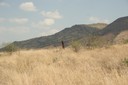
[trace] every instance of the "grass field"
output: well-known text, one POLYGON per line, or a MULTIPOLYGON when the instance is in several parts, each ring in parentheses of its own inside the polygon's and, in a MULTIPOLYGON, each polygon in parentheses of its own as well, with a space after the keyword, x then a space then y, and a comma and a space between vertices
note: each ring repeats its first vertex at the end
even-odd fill
POLYGON ((77 53, 73 51, 69 48, 66 48, 65 50, 58 48, 49 49, 22 51, 14 53, 11 55, 5 53, 1 53, 0 56, 0 85, 128 85, 128 45, 116 45, 108 48, 99 48, 91 50, 82 49, 78 52, 77 53))

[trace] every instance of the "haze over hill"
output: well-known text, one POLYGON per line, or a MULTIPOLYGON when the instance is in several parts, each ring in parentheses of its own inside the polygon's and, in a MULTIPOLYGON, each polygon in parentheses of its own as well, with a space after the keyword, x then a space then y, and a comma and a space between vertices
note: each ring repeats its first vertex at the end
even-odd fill
MULTIPOLYGON (((93 36, 97 35, 100 36, 105 39, 112 42, 113 44, 113 40, 115 42, 120 41, 117 39, 123 39, 123 37, 117 38, 115 37, 119 37, 118 33, 119 34, 123 32, 128 30, 128 17, 122 17, 120 18, 119 18, 110 24, 108 25, 104 23, 91 24, 87 25, 81 24, 83 25, 75 25, 71 27, 67 28, 66 28, 59 32, 49 36, 45 36, 31 39, 23 41, 17 41, 13 42, 13 44, 21 48, 31 49, 44 48, 42 47, 53 46, 59 46, 61 45, 61 41, 64 41, 66 45, 69 45, 71 41, 77 41, 75 40, 85 39, 85 41, 88 37, 92 35, 93 36)), ((126 37, 125 40, 128 39, 128 37, 126 37)))

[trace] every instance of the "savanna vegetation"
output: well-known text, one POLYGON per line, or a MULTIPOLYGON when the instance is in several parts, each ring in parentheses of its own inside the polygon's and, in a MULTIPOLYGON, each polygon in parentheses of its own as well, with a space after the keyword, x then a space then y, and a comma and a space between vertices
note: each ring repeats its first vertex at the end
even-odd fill
MULTIPOLYGON (((34 50, 26 50, 16 51, 11 54, 11 55, 6 52, 1 52, 0 55, 0 85, 127 85, 128 83, 128 44, 124 44, 126 45, 119 45, 109 46, 108 48, 102 47, 104 48, 99 48, 91 49, 89 50, 84 48, 80 48, 78 52, 76 52, 71 48, 73 47, 69 47, 65 49, 57 48, 46 49, 34 50)), ((77 46, 79 44, 78 42, 74 44, 77 46)))

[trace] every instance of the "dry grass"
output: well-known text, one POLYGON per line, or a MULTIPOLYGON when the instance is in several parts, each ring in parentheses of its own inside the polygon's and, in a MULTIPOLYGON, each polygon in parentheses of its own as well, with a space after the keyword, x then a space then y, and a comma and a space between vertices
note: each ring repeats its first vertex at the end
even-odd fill
POLYGON ((99 49, 89 50, 82 49, 80 52, 76 53, 72 51, 72 50, 68 48, 64 50, 58 48, 52 49, 32 50, 26 51, 22 51, 19 53, 14 53, 13 55, 9 55, 5 53, 1 53, 0 56, 0 85, 128 85, 128 68, 123 61, 123 59, 128 58, 128 45, 119 45, 121 46, 116 45, 118 46, 113 46, 109 48, 103 48, 99 49))

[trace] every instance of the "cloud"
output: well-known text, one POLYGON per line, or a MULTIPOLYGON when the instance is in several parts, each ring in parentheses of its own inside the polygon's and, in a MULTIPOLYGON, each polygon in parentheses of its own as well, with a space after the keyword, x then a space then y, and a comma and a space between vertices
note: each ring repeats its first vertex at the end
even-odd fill
POLYGON ((55 23, 54 19, 46 19, 43 21, 39 23, 42 24, 44 26, 50 26, 54 24, 55 23))
POLYGON ((56 10, 54 11, 47 11, 49 12, 43 11, 41 13, 42 15, 47 18, 57 19, 61 19, 62 17, 58 11, 56 10))
POLYGON ((0 26, 0 31, 1 35, 3 33, 8 33, 19 34, 28 33, 29 32, 29 28, 24 26, 18 26, 10 27, 0 26))
POLYGON ((92 16, 91 18, 90 16, 89 20, 88 18, 89 22, 94 23, 109 23, 109 20, 105 19, 100 19, 102 18, 92 16))
POLYGON ((20 10, 21 9, 25 11, 36 11, 37 10, 35 4, 34 6, 33 2, 24 2, 26 3, 22 3, 20 6, 20 10))
POLYGON ((24 24, 28 23, 29 20, 26 18, 12 18, 8 19, 4 18, 0 18, 0 23, 7 22, 11 23, 24 24))
POLYGON ((13 23, 24 24, 28 23, 29 20, 26 18, 12 18, 14 19, 9 19, 9 21, 13 23))
POLYGON ((44 16, 45 19, 37 23, 34 23, 33 26, 36 27, 40 28, 45 27, 49 27, 54 24, 55 24, 55 21, 62 18, 61 14, 56 10, 54 11, 47 11, 49 12, 43 11, 41 12, 42 16, 44 16))
POLYGON ((59 30, 57 29, 51 29, 47 30, 44 30, 47 32, 43 32, 38 35, 40 36, 46 36, 57 33, 59 30))
POLYGON ((33 27, 36 28, 34 27, 38 28, 49 27, 55 23, 55 20, 53 19, 45 19, 36 23, 32 23, 32 27, 33 27))
POLYGON ((4 18, 0 18, 0 23, 5 22, 7 20, 4 18))
POLYGON ((10 5, 9 4, 4 2, 0 2, 0 7, 9 7, 10 5))
POLYGON ((55 11, 51 11, 45 12, 47 11, 42 11, 41 13, 44 18, 45 19, 38 22, 33 22, 31 26, 35 28, 48 28, 54 24, 55 24, 55 21, 62 18, 61 14, 56 10, 55 11))

